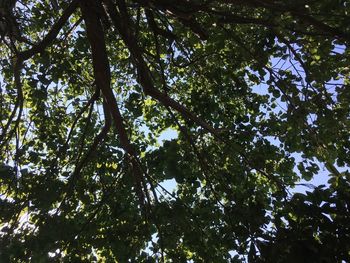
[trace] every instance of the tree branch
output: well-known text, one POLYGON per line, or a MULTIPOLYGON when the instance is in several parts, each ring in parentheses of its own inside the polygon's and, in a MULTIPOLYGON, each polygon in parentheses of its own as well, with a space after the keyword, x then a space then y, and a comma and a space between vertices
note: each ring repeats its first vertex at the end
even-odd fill
POLYGON ((143 58, 141 49, 138 45, 136 40, 131 30, 132 28, 132 22, 128 16, 127 18, 127 14, 120 15, 116 9, 116 8, 111 0, 104 0, 105 5, 106 4, 108 12, 111 18, 114 25, 119 32, 124 42, 128 48, 134 59, 134 63, 138 71, 139 80, 138 80, 143 88, 144 93, 161 102, 164 106, 169 106, 174 109, 181 113, 184 117, 193 121, 198 125, 214 135, 218 138, 220 138, 220 135, 217 130, 216 130, 207 123, 187 109, 187 108, 177 102, 171 98, 166 94, 156 89, 151 78, 150 71, 143 58), (129 19, 126 21, 123 19, 129 19))
POLYGON ((78 6, 79 0, 73 0, 63 12, 62 16, 59 18, 57 22, 53 25, 51 29, 48 33, 43 39, 43 40, 38 43, 34 44, 34 45, 31 49, 20 52, 18 56, 22 61, 24 61, 36 54, 44 51, 46 47, 52 43, 56 38, 59 32, 64 25, 72 14, 74 13, 78 6))
POLYGON ((98 3, 94 0, 86 0, 80 2, 80 5, 85 23, 87 32, 87 37, 91 46, 92 53, 93 67, 96 84, 103 94, 106 104, 114 122, 122 147, 130 157, 134 175, 136 191, 140 200, 142 207, 144 204, 144 196, 142 190, 142 174, 136 154, 129 140, 123 123, 123 119, 119 110, 116 99, 110 86, 111 84, 111 78, 109 62, 106 47, 103 29, 100 19, 96 12, 98 3))

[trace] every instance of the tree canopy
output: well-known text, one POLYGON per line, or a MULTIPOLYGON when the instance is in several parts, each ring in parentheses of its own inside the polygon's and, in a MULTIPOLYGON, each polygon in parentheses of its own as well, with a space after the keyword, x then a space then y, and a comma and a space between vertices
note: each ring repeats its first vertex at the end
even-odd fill
POLYGON ((0 64, 1 70, 0 125, 0 262, 332 262, 350 262, 350 95, 350 2, 346 0, 81 0, 62 1, 51 0, 0 0, 0 64), (315 186, 307 182, 319 178, 322 174, 329 178, 327 184, 315 186), (171 131, 178 135, 161 143, 159 137, 171 131))

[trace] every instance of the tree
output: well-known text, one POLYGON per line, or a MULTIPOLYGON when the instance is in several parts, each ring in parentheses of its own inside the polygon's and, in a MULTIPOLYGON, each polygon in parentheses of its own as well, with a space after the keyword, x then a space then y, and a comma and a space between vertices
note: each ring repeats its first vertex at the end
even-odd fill
POLYGON ((349 175, 350 151, 350 104, 349 82, 350 2, 346 0, 299 1, 257 0, 219 0, 215 1, 181 0, 78 0, 66 1, 0 0, 1 70, 0 197, 0 262, 191 262, 335 262, 350 261, 349 175), (322 185, 302 193, 291 193, 292 188, 320 175, 320 168, 330 175, 328 185, 322 185), (157 138, 169 129, 177 132, 177 137, 159 144, 157 138), (174 190, 164 187, 166 180, 173 182, 174 190))

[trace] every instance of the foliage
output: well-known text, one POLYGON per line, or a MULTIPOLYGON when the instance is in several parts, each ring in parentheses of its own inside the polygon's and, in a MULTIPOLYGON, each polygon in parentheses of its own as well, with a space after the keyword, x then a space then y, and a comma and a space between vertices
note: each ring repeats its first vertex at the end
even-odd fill
POLYGON ((195 0, 80 0, 64 1, 0 0, 0 63, 1 69, 0 126, 0 262, 345 262, 350 261, 349 189, 350 137, 349 49, 350 35, 349 20, 350 2, 346 0, 298 1, 260 0, 201 1, 195 0), (329 183, 305 192, 290 191, 302 181, 317 180, 321 173, 329 174, 329 183), (160 144, 158 137, 169 129, 177 132, 177 137, 160 144), (173 189, 164 186, 171 181, 173 189))

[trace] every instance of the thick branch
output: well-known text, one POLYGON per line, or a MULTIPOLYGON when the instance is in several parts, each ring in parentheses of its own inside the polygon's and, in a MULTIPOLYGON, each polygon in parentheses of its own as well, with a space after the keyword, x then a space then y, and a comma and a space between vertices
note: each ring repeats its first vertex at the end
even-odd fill
POLYGON ((194 114, 185 107, 174 100, 164 93, 155 88, 151 76, 149 69, 144 60, 142 54, 141 48, 138 46, 137 41, 131 30, 132 21, 127 16, 127 14, 123 14, 123 18, 129 20, 124 21, 121 16, 117 11, 112 1, 110 0, 104 0, 105 5, 106 4, 108 11, 114 25, 119 32, 124 42, 128 48, 134 59, 134 63, 138 70, 139 81, 146 95, 148 95, 161 102, 164 106, 169 106, 174 109, 181 113, 184 117, 193 121, 200 126, 214 135, 220 137, 219 133, 212 127, 210 125, 194 114))
POLYGON ((115 126, 119 135, 122 146, 128 154, 135 155, 128 138, 123 124, 123 120, 118 107, 116 99, 110 86, 111 82, 110 69, 102 26, 98 16, 94 8, 96 5, 93 0, 88 0, 86 1, 81 1, 81 8, 83 16, 87 29, 87 36, 91 46, 93 63, 94 74, 97 86, 101 91, 107 103, 110 112, 115 123, 115 126))
POLYGON ((27 60, 28 59, 34 55, 44 51, 46 47, 52 43, 56 38, 59 32, 62 28, 69 18, 75 11, 77 9, 79 0, 73 0, 63 12, 62 16, 61 16, 48 33, 43 39, 43 40, 36 44, 30 49, 19 53, 19 58, 23 61, 27 60))
POLYGON ((85 23, 88 39, 91 46, 94 74, 97 87, 100 89, 103 95, 110 113, 112 116, 122 147, 130 157, 134 175, 136 191, 142 206, 144 205, 144 196, 142 190, 142 173, 138 159, 128 137, 124 126, 122 117, 119 110, 116 99, 110 86, 111 84, 111 78, 109 62, 106 47, 103 29, 101 22, 96 10, 98 10, 97 1, 93 0, 85 0, 80 2, 80 5, 85 23))

